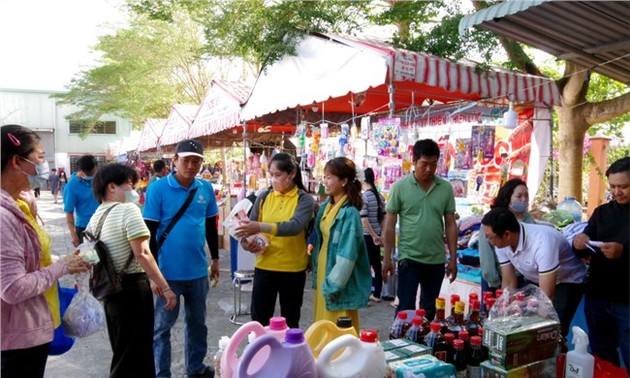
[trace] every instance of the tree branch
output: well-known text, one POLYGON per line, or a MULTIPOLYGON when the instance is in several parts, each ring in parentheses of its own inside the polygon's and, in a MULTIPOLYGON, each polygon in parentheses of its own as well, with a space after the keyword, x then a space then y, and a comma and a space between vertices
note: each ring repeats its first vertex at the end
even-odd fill
POLYGON ((581 109, 583 116, 590 126, 591 125, 605 122, 623 115, 630 112, 630 91, 620 96, 604 101, 592 103, 588 103, 581 109))

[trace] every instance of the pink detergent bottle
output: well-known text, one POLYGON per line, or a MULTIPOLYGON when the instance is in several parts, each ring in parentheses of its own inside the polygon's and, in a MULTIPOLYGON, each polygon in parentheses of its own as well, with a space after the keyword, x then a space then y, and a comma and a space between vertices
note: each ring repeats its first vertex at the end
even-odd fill
POLYGON ((262 336, 254 340, 245 350, 238 364, 234 377, 243 378, 262 378, 275 377, 279 378, 300 377, 317 377, 317 370, 314 357, 305 340, 302 330, 297 329, 290 329, 286 332, 285 341, 281 342, 272 335, 268 335, 262 336), (264 349, 270 349, 267 358, 259 365, 254 362, 264 349))
MULTIPOLYGON (((238 377, 233 373, 235 373, 239 360, 239 359, 236 353, 239 346, 244 339, 245 341, 250 333, 254 333, 256 338, 266 335, 267 332, 263 326, 258 322, 254 321, 250 321, 250 322, 243 324, 231 337, 228 345, 222 355, 220 364, 221 368, 221 372, 220 376, 223 378, 227 378, 238 377)), ((254 363, 261 363, 261 361, 257 359, 254 363)))
POLYGON ((271 334, 275 336, 279 341, 283 341, 285 339, 285 335, 288 329, 289 329, 287 325, 285 317, 278 316, 280 317, 274 317, 270 318, 269 326, 264 327, 267 333, 267 334, 271 334))
POLYGON ((374 330, 367 329, 362 331, 359 338, 351 335, 344 335, 337 338, 330 342, 321 352, 317 361, 318 377, 323 378, 371 377, 384 377, 386 370, 386 364, 385 355, 382 347, 378 341, 378 333, 374 330), (335 358, 335 355, 344 348, 346 349, 340 356, 335 358))

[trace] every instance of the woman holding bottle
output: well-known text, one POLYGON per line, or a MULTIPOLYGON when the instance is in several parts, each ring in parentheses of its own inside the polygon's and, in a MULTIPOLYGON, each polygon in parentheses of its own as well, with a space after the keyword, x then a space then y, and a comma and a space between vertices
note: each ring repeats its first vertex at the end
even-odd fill
POLYGON ((286 153, 279 153, 273 156, 269 164, 269 173, 271 177, 272 188, 260 194, 255 201, 248 220, 242 221, 236 230, 236 236, 241 238, 241 243, 244 249, 257 254, 254 276, 251 307, 252 319, 259 322, 266 327, 274 313, 277 296, 279 297, 281 314, 290 328, 299 328, 308 259, 306 243, 308 225, 313 217, 314 201, 304 188, 300 169, 294 158, 286 153), (269 244, 264 247, 248 236, 261 233, 269 239, 269 244))
POLYGON ((349 158, 339 157, 328 161, 324 169, 324 186, 328 197, 319 209, 315 222, 315 245, 312 257, 312 263, 315 293, 314 306, 314 321, 326 319, 335 322, 340 317, 350 317, 358 334, 360 327, 358 309, 367 306, 370 294, 371 279, 370 266, 359 211, 363 205, 361 194, 361 184, 357 177, 355 164, 349 158))

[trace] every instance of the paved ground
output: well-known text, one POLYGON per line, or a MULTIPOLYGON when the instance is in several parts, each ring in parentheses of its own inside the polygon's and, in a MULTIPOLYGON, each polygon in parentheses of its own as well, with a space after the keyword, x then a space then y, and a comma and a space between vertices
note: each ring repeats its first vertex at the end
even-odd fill
MULTIPOLYGON (((72 349, 62 356, 49 357, 45 377, 52 378, 72 378, 76 377, 87 378, 107 377, 111 358, 111 350, 105 329, 84 339, 77 339, 72 349)), ((233 290, 230 278, 230 270, 229 251, 221 250, 221 278, 218 286, 211 289, 207 300, 208 306, 207 324, 209 329, 208 340, 208 352, 205 362, 211 364, 213 355, 218 349, 218 341, 221 335, 230 335, 239 327, 229 322, 229 318, 233 311, 233 290)), ((66 227, 61 202, 54 204, 49 191, 42 191, 42 195, 38 200, 39 213, 45 224, 44 226, 53 239, 53 255, 62 256, 72 251, 71 239, 66 227)), ((369 308, 360 310, 361 328, 372 328, 378 330, 381 340, 386 339, 394 311, 389 302, 371 303, 369 308)), ((184 377, 183 356, 183 323, 181 313, 172 336, 173 377, 184 377)), ((308 275, 302 311, 301 329, 306 329, 312 322, 313 304, 313 292, 309 287, 312 278, 308 275)), ((65 277, 61 285, 68 286, 72 284, 72 277, 65 277)), ((249 296, 245 293, 243 299, 249 304, 249 296)), ((248 320, 247 316, 241 316, 241 320, 248 320)))

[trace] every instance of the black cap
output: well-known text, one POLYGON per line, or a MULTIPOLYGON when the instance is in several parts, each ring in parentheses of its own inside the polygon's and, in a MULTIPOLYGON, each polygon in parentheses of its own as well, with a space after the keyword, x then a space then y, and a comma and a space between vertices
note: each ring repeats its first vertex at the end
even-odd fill
POLYGON ((204 158, 203 151, 203 147, 201 143, 195 140, 189 139, 188 140, 184 140, 178 143, 176 147, 176 154, 181 157, 192 156, 196 156, 204 158))

